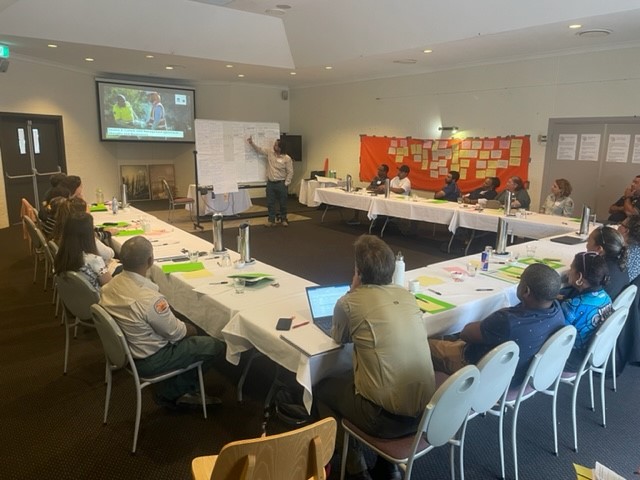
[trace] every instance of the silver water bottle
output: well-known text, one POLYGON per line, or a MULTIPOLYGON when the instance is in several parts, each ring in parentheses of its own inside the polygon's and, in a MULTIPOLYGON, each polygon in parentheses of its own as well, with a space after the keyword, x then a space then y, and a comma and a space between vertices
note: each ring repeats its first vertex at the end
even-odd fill
POLYGON ((508 234, 508 224, 505 218, 501 217, 499 219, 496 238, 496 246, 495 251, 497 255, 505 255, 507 252, 506 248, 507 244, 508 234))
POLYGON ((346 192, 351 192, 352 190, 352 176, 349 174, 347 174, 346 177, 346 192))
POLYGON ((127 186, 124 182, 121 187, 121 202, 122 208, 126 208, 128 206, 127 191, 127 186))
POLYGON ((386 180, 385 178, 385 198, 389 198, 390 194, 390 181, 388 177, 386 180))
POLYGON ((249 243, 249 223, 244 223, 239 226, 238 245, 238 253, 240 254, 240 258, 245 264, 251 262, 250 248, 249 243))
POLYGON ((511 191, 507 191, 506 194, 505 199, 504 210, 505 216, 510 216, 511 214, 511 207, 513 195, 511 191))
POLYGON ((217 212, 212 215, 212 223, 213 243, 214 247, 212 252, 221 252, 225 251, 223 244, 222 231, 223 233, 223 214, 217 212))

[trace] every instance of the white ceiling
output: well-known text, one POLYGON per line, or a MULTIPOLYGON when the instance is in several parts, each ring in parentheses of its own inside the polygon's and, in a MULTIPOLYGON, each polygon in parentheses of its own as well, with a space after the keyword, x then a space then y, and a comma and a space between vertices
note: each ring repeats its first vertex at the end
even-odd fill
POLYGON ((152 77, 181 82, 239 82, 297 87, 412 74, 526 58, 599 50, 609 50, 640 45, 640 0, 458 0, 454 2, 438 2, 431 0, 111 0, 0 0, 0 43, 9 45, 13 58, 62 66, 100 76, 152 77), (604 28, 613 32, 606 37, 585 38, 567 27, 574 23, 583 24, 582 29, 604 28), (283 4, 290 6, 278 15, 265 12, 283 4), (48 48, 47 43, 56 43, 58 48, 48 48), (174 65, 174 70, 165 70, 166 65, 174 65), (85 61, 86 57, 95 58, 94 62, 85 61), (429 55, 423 49, 433 49, 429 55))

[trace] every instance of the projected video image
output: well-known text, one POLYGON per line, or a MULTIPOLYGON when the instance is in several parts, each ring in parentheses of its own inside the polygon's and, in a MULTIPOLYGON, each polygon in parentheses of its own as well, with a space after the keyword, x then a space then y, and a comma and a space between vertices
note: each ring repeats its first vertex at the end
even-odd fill
POLYGON ((194 90, 144 85, 113 83, 97 81, 98 97, 100 112, 101 140, 175 142, 194 142, 194 90))

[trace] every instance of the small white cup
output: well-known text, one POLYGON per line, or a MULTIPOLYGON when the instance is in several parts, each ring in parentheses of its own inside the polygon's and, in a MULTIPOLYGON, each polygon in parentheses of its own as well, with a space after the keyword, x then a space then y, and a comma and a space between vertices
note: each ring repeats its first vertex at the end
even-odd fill
POLYGON ((233 263, 235 264, 233 264, 236 269, 241 269, 245 267, 245 262, 241 260, 238 260, 233 263))
POLYGON ((455 282, 460 282, 464 281, 463 277, 463 273, 459 271, 455 271, 451 272, 451 277, 454 281, 455 282))
POLYGON ((236 294, 243 294, 245 289, 245 285, 246 283, 244 278, 233 278, 233 283, 236 294))
POLYGON ((197 250, 192 250, 188 252, 189 258, 189 259, 191 263, 194 263, 198 262, 199 258, 199 251, 197 250))
POLYGON ((410 292, 414 293, 418 293, 420 290, 420 282, 417 280, 413 280, 409 282, 409 288, 410 292))

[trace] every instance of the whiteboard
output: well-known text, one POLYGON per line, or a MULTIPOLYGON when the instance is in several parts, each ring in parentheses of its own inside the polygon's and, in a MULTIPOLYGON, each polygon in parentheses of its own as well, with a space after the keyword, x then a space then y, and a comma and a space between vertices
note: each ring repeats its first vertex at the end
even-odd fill
POLYGON ((246 140, 251 136, 255 144, 267 148, 271 148, 276 139, 280 138, 279 123, 238 122, 196 119, 195 126, 196 149, 198 184, 203 185, 212 185, 216 193, 238 192, 238 183, 266 182, 266 157, 258 155, 246 140))

